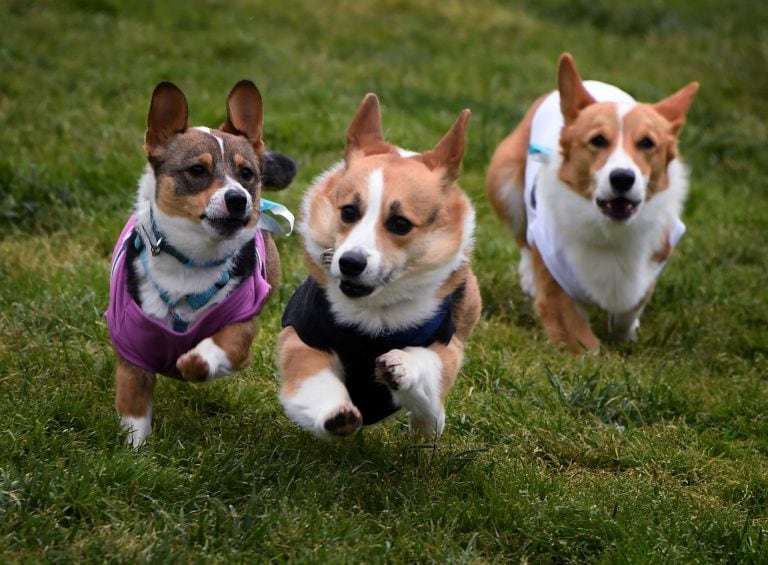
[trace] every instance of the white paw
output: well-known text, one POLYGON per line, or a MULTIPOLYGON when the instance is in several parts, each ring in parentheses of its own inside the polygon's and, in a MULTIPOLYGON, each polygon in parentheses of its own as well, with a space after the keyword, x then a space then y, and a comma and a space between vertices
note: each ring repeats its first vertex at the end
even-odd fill
POLYGON ((290 394, 286 394, 285 387, 280 395, 280 401, 288 417, 303 429, 322 439, 330 439, 352 433, 362 426, 362 418, 359 411, 352 403, 345 385, 332 370, 326 369, 304 379, 298 387, 290 394))
POLYGON ((397 405, 401 406, 410 412, 411 429, 421 435, 430 437, 442 432, 445 418, 443 404, 442 360, 434 351, 421 347, 408 347, 402 350, 394 349, 378 357, 376 365, 376 378, 388 386, 397 405))
POLYGON ((413 366, 414 362, 409 354, 402 350, 394 349, 378 357, 376 361, 375 375, 376 379, 384 384, 394 391, 403 390, 408 390, 413 384, 412 374, 416 372, 413 366))
POLYGON ((209 380, 218 377, 230 375, 233 371, 233 367, 226 354, 211 338, 206 338, 199 343, 196 347, 180 356, 177 362, 177 367, 185 379, 193 381, 209 380))
POLYGON ((150 403, 146 416, 143 417, 121 416, 121 427, 127 433, 126 440, 134 449, 140 447, 152 432, 151 422, 152 418, 152 407, 150 403))

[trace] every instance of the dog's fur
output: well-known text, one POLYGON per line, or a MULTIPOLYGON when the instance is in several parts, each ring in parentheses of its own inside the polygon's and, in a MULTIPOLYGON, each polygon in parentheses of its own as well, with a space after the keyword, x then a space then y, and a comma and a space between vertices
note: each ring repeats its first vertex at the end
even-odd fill
MULTIPOLYGON (((170 82, 160 83, 154 90, 148 115, 145 142, 148 165, 140 181, 135 210, 136 227, 131 232, 128 225, 116 250, 112 265, 122 252, 129 295, 148 318, 171 327, 175 320, 191 327, 234 292, 246 278, 264 275, 272 290, 279 284, 280 263, 275 245, 267 234, 263 234, 264 256, 259 258, 255 243, 262 182, 285 187, 293 177, 296 167, 290 159, 280 154, 267 152, 262 141, 263 108, 260 92, 250 81, 241 81, 230 92, 227 102, 227 119, 219 129, 189 128, 187 100, 181 90, 170 82), (152 220, 165 242, 192 262, 185 264, 167 251, 140 254, 158 242, 152 227, 152 220), (184 297, 217 287, 208 303, 198 309, 193 308, 184 297), (169 297, 179 303, 172 306, 167 302, 169 297)), ((257 322, 251 318, 221 326, 179 357, 168 375, 186 381, 204 381, 229 374, 248 365, 250 361, 250 345, 257 331, 257 322)), ((118 359, 116 374, 116 407, 131 446, 139 446, 151 432, 152 403, 157 371, 136 366, 117 351, 116 335, 109 324, 118 359)), ((122 311, 111 314, 122 325, 122 311)))
MULTIPOLYGON (((377 339, 419 326, 432 318, 444 303, 450 304, 448 322, 455 324, 455 333, 424 346, 401 346, 372 355, 370 364, 349 375, 350 367, 333 346, 315 347, 305 343, 292 319, 291 309, 300 317, 304 304, 288 307, 279 339, 279 365, 282 378, 280 400, 290 418, 306 430, 322 438, 349 435, 363 426, 387 416, 370 396, 361 395, 356 402, 352 391, 360 382, 370 379, 372 395, 385 391, 380 401, 391 404, 390 413, 401 408, 409 411, 411 430, 433 437, 443 431, 445 419, 444 402, 462 364, 463 347, 479 317, 481 303, 477 282, 468 262, 473 242, 474 212, 469 201, 457 185, 464 149, 465 130, 470 113, 466 109, 434 149, 417 155, 384 142, 378 100, 373 93, 366 96, 348 130, 344 160, 319 177, 306 193, 300 230, 303 235, 310 278, 306 284, 313 284, 339 332, 349 332, 350 340, 377 339)), ((307 323, 327 324, 321 317, 307 323)))
POLYGON ((559 60, 557 92, 541 97, 494 153, 487 174, 487 193, 497 214, 508 223, 521 250, 520 273, 522 288, 535 298, 535 309, 550 340, 575 352, 599 349, 599 341, 589 325, 585 307, 593 304, 609 313, 612 329, 620 338, 635 341, 641 312, 651 296, 657 276, 671 252, 682 226, 678 219, 687 191, 687 173, 678 156, 678 135, 699 84, 692 83, 657 104, 635 103, 633 99, 613 86, 591 81, 583 84, 571 55, 565 53, 559 60), (578 296, 566 293, 567 282, 553 274, 554 261, 538 245, 527 215, 531 208, 549 224, 546 246, 565 264, 579 287, 578 296), (531 158, 528 147, 533 141, 534 149, 552 152, 542 165, 531 158), (544 138, 551 146, 534 147, 544 138))

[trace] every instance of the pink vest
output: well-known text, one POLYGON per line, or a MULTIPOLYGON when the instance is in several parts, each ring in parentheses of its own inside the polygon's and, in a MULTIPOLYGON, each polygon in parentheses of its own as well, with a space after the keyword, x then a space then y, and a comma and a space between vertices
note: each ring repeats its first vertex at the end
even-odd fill
POLYGON ((181 377, 175 365, 178 357, 196 346, 200 341, 211 336, 224 326, 250 319, 260 312, 271 288, 266 279, 265 248, 262 230, 256 230, 255 240, 258 262, 252 276, 246 279, 222 301, 209 309, 184 332, 176 332, 165 323, 145 314, 128 292, 127 277, 128 268, 125 262, 125 245, 130 245, 136 220, 132 215, 120 235, 112 256, 112 272, 110 280, 110 303, 105 315, 110 336, 114 347, 121 356, 133 365, 148 371, 176 377, 181 377))

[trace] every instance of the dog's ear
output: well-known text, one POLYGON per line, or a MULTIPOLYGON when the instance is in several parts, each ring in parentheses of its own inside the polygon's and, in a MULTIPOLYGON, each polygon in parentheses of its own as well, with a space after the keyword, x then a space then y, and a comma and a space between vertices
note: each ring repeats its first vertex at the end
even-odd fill
POLYGON ((668 120, 672 126, 673 135, 677 135, 685 121, 686 114, 699 87, 699 82, 692 82, 670 96, 653 105, 654 109, 668 120))
POLYGON ((372 93, 368 93, 363 100, 347 131, 345 158, 347 165, 358 153, 369 154, 383 152, 385 143, 382 131, 380 106, 377 96, 372 93))
POLYGON ((589 105, 595 103, 595 99, 591 96, 584 86, 573 58, 569 53, 563 53, 559 59, 558 68, 558 75, 557 79, 561 110, 566 125, 572 123, 583 109, 589 105))
POLYGON ((187 101, 183 93, 177 86, 170 82, 161 82, 154 88, 147 120, 147 127, 145 135, 145 150, 148 156, 155 157, 161 153, 163 148, 175 134, 183 133, 187 129, 188 113, 187 101))
POLYGON ((220 128, 224 132, 246 137, 252 145, 258 156, 264 151, 264 145, 262 139, 263 117, 263 106, 261 94, 255 84, 248 80, 242 80, 236 84, 228 95, 227 104, 227 118, 220 128))
POLYGON ((466 127, 472 112, 468 109, 464 109, 449 130, 433 149, 423 153, 420 157, 426 166, 432 170, 444 168, 444 179, 447 184, 451 184, 457 180, 460 174, 465 148, 466 127))

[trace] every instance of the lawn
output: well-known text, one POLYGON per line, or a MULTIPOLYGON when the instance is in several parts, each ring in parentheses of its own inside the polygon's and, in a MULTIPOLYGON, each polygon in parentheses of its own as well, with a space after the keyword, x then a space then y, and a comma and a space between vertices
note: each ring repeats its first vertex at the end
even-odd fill
MULTIPOLYGON (((0 562, 264 562, 768 562, 768 260, 768 122, 768 2, 734 2, 563 0, 440 2, 396 0, 298 1, 3 0, 0 4, 0 493, 0 562), (462 183, 479 213, 475 265, 484 298, 484 314, 468 347, 466 363, 449 399, 446 432, 438 445, 413 444, 402 415, 344 442, 322 443, 297 430, 278 405, 274 348, 282 308, 305 275, 299 236, 280 240, 284 283, 263 314, 252 367, 236 376, 202 387, 161 380, 156 395, 154 436, 139 451, 126 448, 113 407, 113 359, 102 314, 108 302, 109 253, 130 209, 143 163, 142 139, 150 95, 157 81, 172 80, 187 93, 192 123, 215 126, 222 122, 226 93, 242 77, 256 81, 265 99, 267 144, 294 157, 301 170, 289 190, 269 195, 297 211, 307 183, 341 156, 348 122, 366 91, 379 94, 387 138, 417 151, 432 147, 464 107, 472 109, 462 183), (618 84, 641 100, 656 101, 695 79, 702 83, 680 143, 693 175, 684 219, 688 228, 646 311, 637 345, 607 342, 599 355, 574 357, 549 345, 517 283, 516 248, 484 198, 484 174, 491 152, 538 95, 554 87, 556 58, 565 50, 572 52, 584 76, 618 84)), ((604 339, 605 320, 597 315, 596 326, 604 339)))

